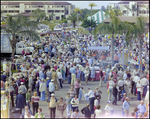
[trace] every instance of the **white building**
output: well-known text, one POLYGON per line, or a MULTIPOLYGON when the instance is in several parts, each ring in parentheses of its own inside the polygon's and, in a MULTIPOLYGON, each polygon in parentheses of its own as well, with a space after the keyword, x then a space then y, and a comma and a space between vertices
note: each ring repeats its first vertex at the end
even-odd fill
POLYGON ((124 16, 138 16, 143 15, 141 16, 148 17, 149 15, 149 1, 122 1, 118 3, 109 3, 109 6, 113 7, 117 7, 122 11, 120 12, 124 13, 124 16), (136 11, 132 13, 129 9, 126 8, 126 6, 130 8, 131 9, 132 9, 132 5, 134 5, 140 10, 138 12, 136 11))
POLYGON ((7 14, 14 15, 21 13, 31 13, 35 10, 39 8, 40 9, 45 12, 47 16, 53 12, 54 14, 53 19, 59 20, 63 17, 67 17, 66 18, 73 12, 74 7, 71 3, 65 2, 59 2, 49 1, 51 2, 47 1, 46 2, 44 1, 36 1, 38 2, 34 1, 1 1, 1 11, 3 11, 1 18, 2 17, 6 17, 7 14))
MULTIPOLYGON (((94 22, 95 20, 98 25, 100 23, 107 18, 109 17, 107 16, 105 16, 105 12, 101 10, 99 11, 93 15, 92 14, 92 19, 94 22)), ((91 16, 88 16, 87 19, 90 20, 91 20, 91 16)))

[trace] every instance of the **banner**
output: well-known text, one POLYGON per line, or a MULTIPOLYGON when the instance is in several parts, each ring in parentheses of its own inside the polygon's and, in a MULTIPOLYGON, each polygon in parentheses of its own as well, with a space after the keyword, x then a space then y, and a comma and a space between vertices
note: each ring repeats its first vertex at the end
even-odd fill
POLYGON ((109 50, 109 47, 107 46, 99 47, 101 46, 92 46, 88 47, 88 50, 109 50))

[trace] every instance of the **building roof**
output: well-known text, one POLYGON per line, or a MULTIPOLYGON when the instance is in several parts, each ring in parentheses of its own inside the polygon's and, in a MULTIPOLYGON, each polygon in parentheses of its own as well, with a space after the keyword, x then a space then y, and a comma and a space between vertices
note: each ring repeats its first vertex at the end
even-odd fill
POLYGON ((137 4, 149 4, 149 1, 122 1, 117 4, 129 4, 129 2, 137 2, 137 4))
POLYGON ((33 14, 26 12, 24 12, 22 13, 17 14, 11 16, 13 17, 17 17, 15 16, 22 15, 28 17, 29 17, 33 14))
POLYGON ((20 3, 24 3, 24 5, 47 5, 45 4, 50 5, 73 5, 71 3, 65 2, 1 2, 1 5, 19 5, 20 3))
MULTIPOLYGON (((118 16, 122 22, 126 22, 125 21, 132 23, 135 23, 136 22, 136 18, 138 17, 128 16, 118 16)), ((109 23, 111 19, 110 18, 109 16, 108 18, 101 22, 105 23, 109 23)), ((145 17, 146 19, 146 23, 149 23, 149 17, 145 17)))

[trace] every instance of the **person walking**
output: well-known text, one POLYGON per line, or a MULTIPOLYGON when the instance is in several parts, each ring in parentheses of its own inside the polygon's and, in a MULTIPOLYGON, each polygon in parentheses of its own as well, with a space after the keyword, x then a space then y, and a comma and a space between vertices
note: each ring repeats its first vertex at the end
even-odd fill
POLYGON ((91 73, 90 78, 92 78, 91 82, 92 80, 92 83, 95 77, 95 68, 93 64, 91 68, 91 73))
POLYGON ((76 71, 74 67, 73 68, 73 64, 69 70, 70 74, 71 72, 71 85, 74 85, 75 84, 76 76, 76 71))
POLYGON ((56 111, 57 101, 57 100, 54 96, 56 95, 53 93, 52 92, 51 97, 49 103, 48 107, 49 105, 50 114, 50 118, 55 118, 56 111))
POLYGON ((36 112, 37 113, 38 112, 39 102, 40 98, 41 97, 37 96, 37 92, 34 92, 34 94, 31 99, 32 101, 33 114, 34 116, 36 112))
POLYGON ((84 113, 84 116, 86 119, 90 119, 91 117, 90 108, 89 110, 90 104, 88 103, 86 107, 84 107, 81 111, 83 115, 84 113))
POLYGON ((58 85, 57 78, 57 74, 55 69, 52 69, 52 79, 54 80, 53 84, 54 82, 55 90, 58 90, 58 85))
POLYGON ((59 112, 60 119, 61 118, 66 118, 63 116, 64 110, 65 112, 66 106, 67 106, 65 102, 64 102, 62 97, 60 97, 60 99, 57 103, 57 109, 59 112))
POLYGON ((142 113, 143 116, 146 111, 146 107, 143 100, 141 100, 140 103, 137 108, 138 108, 138 113, 142 113))
POLYGON ((73 113, 74 112, 76 108, 77 110, 79 103, 79 99, 77 98, 77 94, 75 94, 75 97, 71 100, 72 108, 73 113))
POLYGON ((117 88, 117 84, 115 84, 113 88, 113 92, 112 92, 114 99, 115 100, 111 103, 117 105, 117 95, 118 91, 117 88))
POLYGON ((125 115, 125 117, 128 117, 129 115, 129 110, 130 104, 129 99, 130 98, 126 97, 124 102, 123 103, 123 107, 125 115))
POLYGON ((43 78, 41 84, 40 82, 40 86, 39 90, 41 93, 41 101, 45 101, 46 100, 45 97, 46 85, 46 83, 45 83, 43 78))
POLYGON ((102 114, 102 110, 100 110, 101 106, 99 105, 98 104, 94 113, 94 118, 100 118, 102 114))
POLYGON ((85 71, 83 71, 85 75, 85 84, 87 85, 88 84, 89 74, 90 72, 88 67, 86 65, 86 67, 85 71))
POLYGON ((59 78, 60 87, 62 88, 63 87, 62 84, 63 79, 62 74, 60 71, 60 69, 56 70, 58 71, 57 74, 58 80, 59 78))
POLYGON ((142 84, 143 90, 143 97, 145 97, 147 92, 147 87, 149 84, 149 80, 145 78, 147 77, 145 76, 143 76, 140 81, 141 86, 142 84))
POLYGON ((105 84, 107 80, 108 78, 108 76, 110 72, 109 64, 106 69, 106 75, 104 81, 105 84))
POLYGON ((8 95, 10 91, 11 103, 12 101, 12 107, 14 107, 14 100, 13 93, 14 89, 11 85, 10 87, 8 83, 6 90, 7 93, 8 91, 8 95))
POLYGON ((141 84, 140 85, 140 80, 139 80, 136 85, 137 91, 137 99, 140 103, 141 99, 141 95, 142 93, 140 92, 143 92, 143 88, 141 84))
POLYGON ((52 78, 51 81, 49 84, 49 97, 51 97, 51 94, 54 93, 55 90, 54 81, 52 78))
POLYGON ((129 94, 129 98, 131 98, 131 82, 129 78, 127 78, 126 82, 125 80, 126 92, 128 96, 129 94))
POLYGON ((16 97, 16 108, 20 108, 20 114, 22 114, 22 110, 25 106, 25 99, 23 95, 20 93, 22 93, 21 90, 17 92, 19 93, 16 97))
POLYGON ((94 93, 89 87, 88 90, 88 94, 87 95, 89 98, 90 110, 91 114, 94 114, 94 102, 95 98, 94 93))
POLYGON ((31 89, 28 89, 28 92, 26 94, 26 104, 30 110, 31 97, 31 89))
POLYGON ((26 106, 26 97, 27 89, 24 84, 25 83, 21 82, 21 86, 19 87, 18 91, 21 91, 21 93, 24 97, 25 103, 26 106))
POLYGON ((100 72, 99 79, 100 77, 99 87, 103 86, 102 85, 103 74, 103 70, 102 72, 103 68, 101 68, 99 74, 100 72))
POLYGON ((70 115, 71 104, 72 96, 71 98, 69 93, 67 93, 67 97, 65 99, 67 106, 66 105, 67 111, 67 116, 69 119, 70 115))
POLYGON ((113 90, 114 82, 111 78, 109 81, 109 88, 108 86, 109 94, 109 101, 111 101, 111 97, 113 90))
POLYGON ((79 96, 79 89, 80 91, 79 81, 80 80, 76 79, 75 84, 75 91, 76 89, 77 99, 79 96))

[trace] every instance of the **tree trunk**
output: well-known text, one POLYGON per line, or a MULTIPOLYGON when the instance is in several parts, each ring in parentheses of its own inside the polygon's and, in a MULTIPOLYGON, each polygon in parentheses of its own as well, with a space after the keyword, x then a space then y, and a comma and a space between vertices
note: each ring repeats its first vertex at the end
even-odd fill
POLYGON ((111 47, 111 67, 113 67, 114 63, 114 31, 112 34, 111 47))
POLYGON ((78 27, 78 11, 77 13, 77 29, 78 27))
POLYGON ((75 22, 73 22, 73 28, 75 28, 75 22))
POLYGON ((92 5, 91 7, 91 22, 92 20, 92 5))
POLYGON ((139 65, 139 70, 142 71, 142 51, 143 39, 141 35, 140 39, 139 43, 140 41, 139 46, 139 58, 141 63, 139 65))

